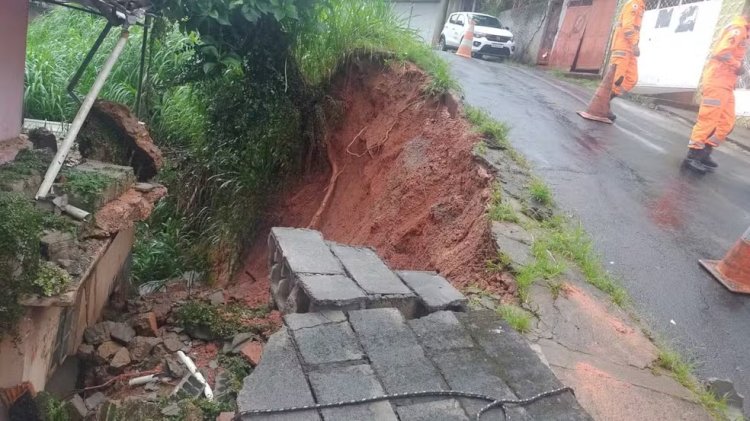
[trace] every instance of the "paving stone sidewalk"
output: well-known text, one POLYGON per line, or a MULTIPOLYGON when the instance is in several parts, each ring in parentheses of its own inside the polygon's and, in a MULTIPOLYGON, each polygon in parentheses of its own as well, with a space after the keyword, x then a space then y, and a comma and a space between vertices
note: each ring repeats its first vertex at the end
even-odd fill
MULTIPOLYGON (((466 311, 466 298, 438 274, 428 272, 392 271, 372 250, 327 243, 317 231, 275 228, 270 238, 271 292, 277 306, 284 312, 284 327, 270 338, 257 367, 246 379, 238 398, 239 411, 283 408, 367 398, 387 394, 450 390, 483 394, 499 399, 524 399, 563 386, 522 337, 510 328, 492 311, 466 311)), ((243 419, 278 420, 470 420, 487 402, 477 400, 433 397, 392 400, 351 406, 268 415, 245 415, 243 419)), ((482 420, 591 420, 572 394, 567 391, 546 397, 524 407, 508 407, 508 418, 498 409, 487 412, 482 420)))

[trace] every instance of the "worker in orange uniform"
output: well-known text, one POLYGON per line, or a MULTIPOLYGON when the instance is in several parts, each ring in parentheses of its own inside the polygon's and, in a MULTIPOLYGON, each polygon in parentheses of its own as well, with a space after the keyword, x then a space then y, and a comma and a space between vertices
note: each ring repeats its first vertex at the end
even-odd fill
POLYGON ((735 17, 723 31, 711 54, 702 76, 702 100, 698 114, 697 122, 693 128, 689 144, 689 152, 684 162, 689 168, 701 173, 714 170, 719 165, 711 159, 712 150, 721 144, 733 129, 735 121, 735 106, 734 91, 738 77, 746 72, 743 63, 747 46, 748 32, 750 28, 750 14, 747 10, 742 16, 735 17))
MULTIPOLYGON (((639 45, 641 24, 645 8, 644 0, 628 0, 624 5, 617 20, 611 52, 610 63, 617 65, 610 100, 632 90, 635 86, 638 80, 637 58, 640 54, 639 45)), ((610 112, 609 118, 613 120, 617 117, 610 112)))

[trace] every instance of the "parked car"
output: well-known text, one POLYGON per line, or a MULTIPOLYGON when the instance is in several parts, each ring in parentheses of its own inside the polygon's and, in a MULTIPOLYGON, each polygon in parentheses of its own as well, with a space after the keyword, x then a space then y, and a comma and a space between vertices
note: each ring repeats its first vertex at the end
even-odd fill
POLYGON ((445 24, 439 40, 439 49, 443 51, 450 49, 457 49, 462 41, 470 19, 474 19, 475 25, 474 36, 472 46, 472 56, 490 56, 504 58, 512 56, 515 51, 515 46, 512 32, 507 27, 503 27, 499 19, 493 16, 484 14, 467 12, 452 13, 445 24))

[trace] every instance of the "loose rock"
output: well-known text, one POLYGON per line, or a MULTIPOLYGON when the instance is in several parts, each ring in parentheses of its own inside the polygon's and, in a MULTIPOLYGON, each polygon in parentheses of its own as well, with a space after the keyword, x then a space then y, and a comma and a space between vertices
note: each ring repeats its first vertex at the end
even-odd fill
POLYGON ((220 306, 225 304, 225 300, 223 291, 219 290, 209 295, 208 298, 209 302, 214 306, 220 306))
POLYGON ((85 360, 93 360, 96 354, 96 351, 93 345, 83 343, 78 347, 77 354, 78 358, 85 360))
POLYGON ((110 327, 112 323, 106 321, 94 325, 89 327, 84 330, 84 339, 86 343, 93 345, 99 345, 106 341, 110 341, 110 327))
POLYGON ((182 349, 184 345, 177 334, 173 332, 167 332, 162 336, 164 344, 167 350, 171 352, 175 352, 182 349))
POLYGON ((97 354, 103 359, 107 360, 113 356, 122 349, 122 346, 112 341, 108 341, 103 343, 99 346, 97 350, 97 354))
POLYGON ((81 418, 82 419, 86 418, 89 412, 89 410, 85 402, 81 396, 76 393, 69 401, 70 405, 81 418))
POLYGON ((187 374, 187 370, 185 366, 179 362, 172 358, 168 357, 165 360, 165 365, 170 376, 177 378, 182 378, 187 374))
POLYGON ((104 403, 107 399, 104 394, 100 392, 97 392, 85 399, 85 403, 86 407, 90 410, 95 410, 104 403))
POLYGON ((110 328, 110 335, 112 339, 118 341, 124 345, 128 345, 134 338, 136 334, 134 329, 128 325, 124 323, 113 323, 110 328))
POLYGON ((157 338, 151 338, 138 336, 134 338, 128 346, 128 350, 130 354, 131 359, 135 361, 142 361, 149 357, 154 346, 161 341, 157 338))
POLYGON ((121 348, 114 356, 110 363, 111 368, 119 369, 131 363, 130 355, 127 348, 121 348))
POLYGON ((179 416, 181 411, 180 407, 177 403, 173 403, 162 409, 161 413, 165 416, 179 416))
POLYGON ((253 366, 257 366, 260 361, 263 349, 263 345, 259 342, 251 341, 242 346, 242 348, 240 352, 242 356, 250 362, 253 366))
POLYGON ((148 313, 137 314, 130 322, 131 326, 133 327, 137 335, 141 336, 154 337, 158 336, 158 326, 156 316, 154 312, 146 312, 148 313))

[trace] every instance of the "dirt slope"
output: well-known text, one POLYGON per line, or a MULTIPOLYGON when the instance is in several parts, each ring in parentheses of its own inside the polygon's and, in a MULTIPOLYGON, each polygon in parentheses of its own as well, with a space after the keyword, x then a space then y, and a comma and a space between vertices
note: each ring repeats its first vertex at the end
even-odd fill
POLYGON ((507 291, 508 285, 500 281, 499 276, 485 273, 486 261, 494 256, 489 223, 484 213, 489 198, 491 177, 472 157, 471 151, 478 138, 461 116, 451 117, 445 106, 434 100, 425 100, 420 89, 428 79, 421 71, 410 65, 385 67, 373 64, 355 65, 336 79, 330 94, 342 108, 339 119, 329 118, 328 147, 329 160, 336 168, 337 177, 333 177, 330 164, 319 172, 286 188, 267 218, 267 225, 249 251, 245 267, 230 288, 235 296, 242 296, 252 305, 268 300, 268 291, 265 247, 268 230, 271 226, 309 227, 319 229, 330 240, 350 244, 372 246, 395 269, 437 270, 459 287, 475 283, 500 292, 507 291), (332 178, 336 182, 325 207, 321 208, 332 178))

